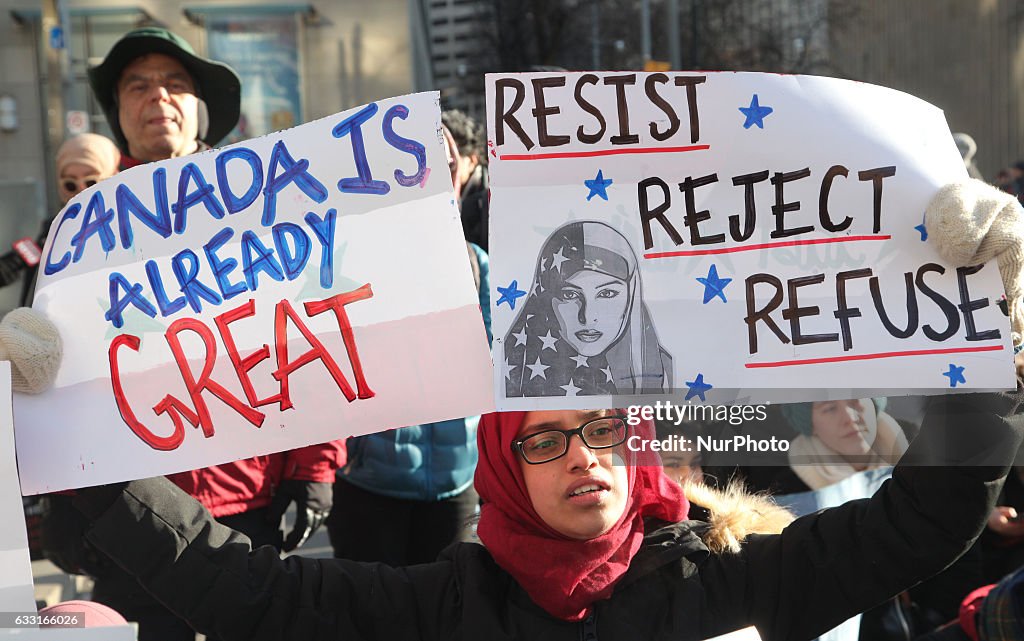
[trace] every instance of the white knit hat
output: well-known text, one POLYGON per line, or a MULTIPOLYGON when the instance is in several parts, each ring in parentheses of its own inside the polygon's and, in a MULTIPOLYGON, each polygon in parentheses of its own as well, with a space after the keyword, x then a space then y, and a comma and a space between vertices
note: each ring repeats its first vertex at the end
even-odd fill
POLYGON ((53 383, 60 365, 62 356, 62 342, 57 328, 42 314, 30 308, 18 308, 8 313, 0 322, 0 360, 7 360, 11 361, 12 386, 15 391, 37 394, 49 388, 53 383))
POLYGON ((1015 197, 979 180, 969 179, 942 187, 926 209, 925 223, 929 239, 943 258, 957 267, 982 264, 993 258, 997 260, 1006 295, 1014 345, 1020 345, 1024 336, 1024 312, 1022 274, 1024 267, 1024 209, 1015 197))

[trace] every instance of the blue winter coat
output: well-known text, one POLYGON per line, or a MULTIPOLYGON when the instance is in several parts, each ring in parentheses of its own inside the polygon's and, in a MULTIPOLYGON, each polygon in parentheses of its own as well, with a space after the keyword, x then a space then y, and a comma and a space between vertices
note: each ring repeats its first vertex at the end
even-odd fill
MULTIPOLYGON (((476 431, 480 416, 473 416, 422 425, 417 425, 348 439, 348 464, 337 472, 338 478, 371 492, 395 498, 425 501, 438 501, 460 494, 471 485, 477 461, 476 431)), ((487 254, 479 247, 470 243, 478 261, 480 278, 479 299, 487 335, 490 342, 489 267, 487 254)))

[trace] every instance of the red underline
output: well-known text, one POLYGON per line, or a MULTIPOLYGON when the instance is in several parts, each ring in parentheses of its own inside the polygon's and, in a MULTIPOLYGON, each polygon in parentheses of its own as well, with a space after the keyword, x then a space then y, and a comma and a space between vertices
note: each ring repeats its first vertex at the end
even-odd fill
POLYGON ((829 357, 797 360, 745 364, 745 368, 765 368, 827 363, 862 360, 870 360, 896 357, 979 352, 1002 351, 1005 346, 999 345, 959 348, 903 351, 829 357))
POLYGON ((882 241, 891 239, 891 235, 864 235, 860 236, 852 236, 784 241, 723 248, 700 250, 686 250, 667 252, 653 252, 644 254, 645 259, 688 256, 712 255, 792 246, 824 244, 861 241, 882 241))
POLYGON ((529 154, 500 154, 500 160, 529 160, 592 157, 627 154, 676 153, 705 150, 710 149, 710 144, 679 147, 637 148, 626 148, 590 151, 529 154))

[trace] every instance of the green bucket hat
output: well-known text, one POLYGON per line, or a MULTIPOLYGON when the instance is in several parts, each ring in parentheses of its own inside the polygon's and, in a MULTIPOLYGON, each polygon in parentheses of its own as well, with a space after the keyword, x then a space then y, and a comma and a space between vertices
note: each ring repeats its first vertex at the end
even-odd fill
POLYGON ((128 32, 113 46, 102 63, 88 70, 89 83, 96 98, 103 110, 119 147, 124 151, 128 152, 128 145, 119 123, 116 99, 117 83, 123 70, 131 61, 145 54, 160 53, 174 58, 182 64, 194 79, 199 97, 205 102, 209 117, 208 129, 204 134, 201 130, 199 139, 213 147, 224 138, 238 122, 240 114, 241 82, 236 72, 227 65, 197 56, 187 41, 166 29, 155 27, 145 27, 128 32))

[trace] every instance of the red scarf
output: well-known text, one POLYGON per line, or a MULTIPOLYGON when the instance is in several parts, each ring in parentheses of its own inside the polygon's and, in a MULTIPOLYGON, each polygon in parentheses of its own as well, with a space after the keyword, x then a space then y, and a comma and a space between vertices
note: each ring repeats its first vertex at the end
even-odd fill
MULTIPOLYGON (((518 454, 510 448, 525 420, 526 412, 508 412, 485 415, 481 420, 478 431, 479 461, 475 477, 475 488, 484 500, 477 534, 499 566, 511 574, 537 604, 556 618, 575 621, 582 620, 593 602, 608 598, 642 544, 645 517, 653 517, 666 522, 677 522, 686 519, 689 505, 679 486, 664 474, 658 455, 652 452, 634 453, 623 447, 622 452, 628 464, 629 495, 622 517, 608 532, 593 539, 582 541, 568 538, 551 528, 537 515, 527 492, 518 454)), ((629 431, 647 440, 655 439, 653 423, 644 422, 629 431)))

